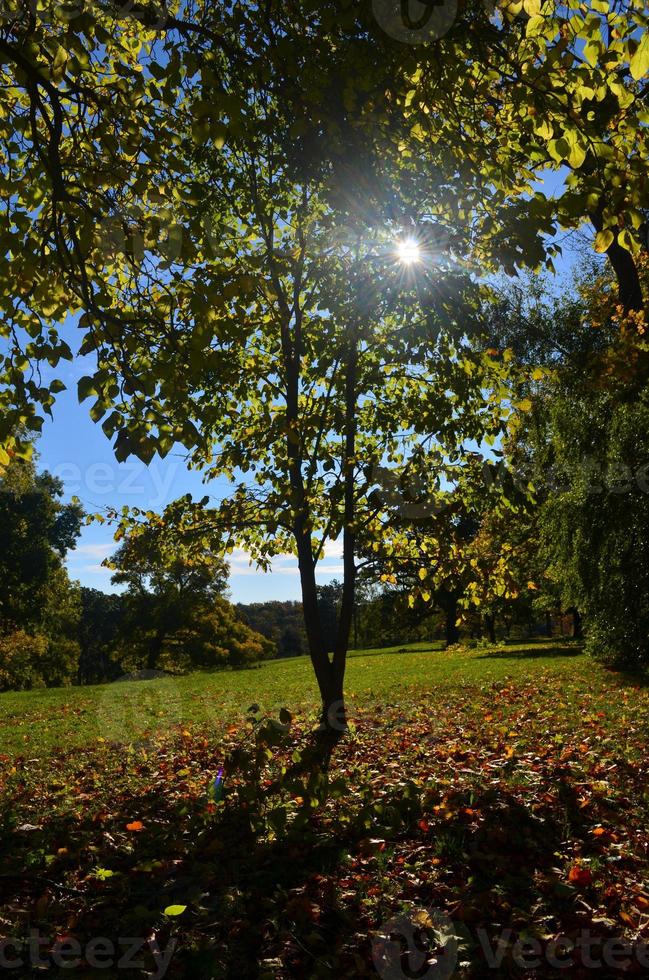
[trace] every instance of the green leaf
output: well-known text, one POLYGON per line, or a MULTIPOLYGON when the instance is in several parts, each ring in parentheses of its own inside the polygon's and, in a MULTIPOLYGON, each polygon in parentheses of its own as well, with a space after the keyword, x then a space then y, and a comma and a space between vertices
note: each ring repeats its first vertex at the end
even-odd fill
POLYGON ((187 907, 186 905, 170 905, 164 909, 164 914, 168 916, 173 917, 178 916, 182 914, 186 911, 187 907))
POLYGON ((82 376, 78 382, 78 400, 81 402, 93 395, 98 395, 98 393, 94 379, 88 376, 82 376))

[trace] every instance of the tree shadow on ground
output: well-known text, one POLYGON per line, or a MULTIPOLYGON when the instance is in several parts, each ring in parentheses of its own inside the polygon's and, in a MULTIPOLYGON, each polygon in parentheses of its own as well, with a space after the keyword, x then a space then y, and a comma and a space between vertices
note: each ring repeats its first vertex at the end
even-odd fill
POLYGON ((477 659, 511 659, 522 660, 544 658, 567 657, 574 657, 583 655, 583 647, 576 642, 567 641, 548 646, 533 648, 526 646, 520 649, 514 647, 492 648, 478 655, 477 659))
MULTIPOLYGON (((15 922, 14 935, 35 928, 50 939, 65 932, 84 946, 91 938, 154 937, 163 952, 173 939, 178 944, 165 976, 201 980, 267 977, 276 980, 376 975, 391 941, 383 925, 403 909, 435 909, 449 918, 460 937, 459 960, 465 963, 456 977, 529 977, 529 969, 516 962, 511 946, 519 935, 533 931, 545 937, 536 977, 591 976, 578 965, 557 967, 544 959, 549 936, 578 934, 583 928, 604 939, 613 927, 603 914, 594 922, 595 897, 588 874, 572 883, 559 866, 568 847, 587 859, 598 850, 591 833, 592 820, 565 768, 557 763, 540 769, 534 787, 517 783, 516 766, 506 763, 496 781, 492 772, 469 785, 407 791, 396 786, 359 806, 352 795, 315 809, 300 830, 258 835, 251 830, 251 804, 242 791, 207 815, 204 802, 188 797, 169 801, 159 789, 126 793, 115 799, 110 813, 51 815, 38 830, 19 829, 6 820, 0 858, 11 876, 0 880, 0 901, 4 922, 15 922), (488 955, 502 935, 508 938, 498 964, 489 967, 488 955), (125 840, 122 830, 137 815, 144 828, 125 840), (75 890, 65 888, 68 870, 75 867, 75 890), (173 905, 187 908, 176 917, 162 914, 173 905), (102 881, 96 869, 109 869, 114 873, 102 881)), ((437 936, 416 924, 400 943, 401 961, 427 942, 433 950, 437 936)), ((97 975, 139 979, 158 968, 150 955, 142 968, 102 969, 97 975)), ((75 971, 51 966, 38 974, 73 976, 75 971)))
POLYGON ((645 688, 649 686, 649 672, 645 669, 639 668, 635 669, 629 668, 621 668, 609 667, 608 674, 611 680, 618 683, 622 686, 636 688, 645 688))

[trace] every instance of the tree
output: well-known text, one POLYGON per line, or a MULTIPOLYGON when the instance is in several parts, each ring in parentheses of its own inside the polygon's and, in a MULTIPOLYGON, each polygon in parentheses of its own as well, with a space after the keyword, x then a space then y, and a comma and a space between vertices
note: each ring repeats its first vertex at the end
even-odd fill
POLYGON ((303 613, 301 603, 292 601, 270 601, 236 605, 237 614, 248 626, 274 643, 279 657, 301 656, 307 653, 307 645, 303 613))
POLYGON ((200 550, 194 547, 191 553, 160 523, 141 527, 130 534, 107 564, 114 569, 113 583, 127 586, 121 598, 122 613, 116 635, 113 656, 124 668, 135 669, 183 671, 193 667, 238 666, 272 655, 272 646, 237 618, 234 609, 223 597, 227 582, 227 564, 208 544, 200 550))
MULTIPOLYGON (((397 238, 405 232, 377 208, 354 227, 340 231, 327 201, 327 182, 319 172, 297 184, 291 170, 290 125, 255 73, 243 73, 230 83, 250 113, 224 154, 211 143, 197 147, 192 164, 213 239, 220 243, 216 260, 197 252, 191 281, 174 272, 172 333, 154 317, 138 359, 137 396, 116 400, 107 390, 97 401, 97 414, 108 413, 103 426, 117 435, 117 453, 167 451, 176 432, 193 446, 192 462, 210 477, 240 477, 235 494, 215 514, 187 502, 164 515, 167 528, 178 518, 197 539, 210 529, 245 547, 262 567, 283 550, 297 553, 309 650, 322 700, 324 722, 344 726, 343 679, 355 598, 357 537, 375 514, 370 497, 382 466, 408 471, 431 444, 455 453, 461 440, 499 429, 504 370, 499 360, 472 349, 465 335, 475 301, 475 287, 461 265, 434 244, 435 223, 420 267, 405 274, 395 256, 397 238), (344 580, 332 659, 324 647, 315 571, 328 540, 340 539, 343 545, 344 580), (455 329, 458 314, 464 318, 462 330, 455 329), (381 223, 377 232, 368 221, 381 223)), ((99 372, 81 383, 81 393, 93 390, 109 375, 117 385, 122 363, 109 334, 102 333, 99 372)), ((131 336, 135 347, 143 342, 139 330, 131 336)))
POLYGON ((5 657, 15 665, 5 675, 5 686, 57 685, 69 682, 75 675, 79 651, 76 635, 80 609, 78 589, 69 581, 63 562, 67 551, 75 546, 83 515, 78 503, 63 504, 60 499, 63 493, 62 483, 47 472, 37 475, 33 461, 14 458, 0 479, 0 636, 4 637, 5 657))
POLYGON ((45 593, 68 550, 74 547, 81 528, 82 511, 78 503, 62 504, 63 487, 61 482, 46 472, 37 475, 33 461, 14 459, 0 479, 0 629, 5 631, 13 626, 22 627, 38 623, 45 601, 45 593))
MULTIPOLYGON (((609 663, 638 666, 649 660, 647 637, 649 585, 644 569, 643 553, 647 538, 645 469, 649 434, 647 422, 646 344, 643 319, 619 305, 611 277, 605 270, 596 270, 578 279, 575 291, 578 301, 567 306, 561 297, 549 297, 545 306, 537 311, 545 336, 561 334, 567 339, 562 355, 553 359, 554 371, 541 376, 529 393, 534 403, 514 439, 505 447, 508 466, 532 484, 534 503, 533 531, 539 545, 537 565, 543 573, 531 572, 540 589, 538 604, 572 613, 574 636, 581 637, 583 616, 587 649, 609 663)), ((645 256, 637 262, 643 294, 648 292, 648 264, 645 256)))
POLYGON ((121 671, 114 659, 116 652, 124 615, 124 601, 120 594, 107 594, 95 589, 81 587, 81 616, 79 626, 79 641, 81 649, 79 661, 78 678, 81 684, 90 684, 116 680, 120 675, 121 671))

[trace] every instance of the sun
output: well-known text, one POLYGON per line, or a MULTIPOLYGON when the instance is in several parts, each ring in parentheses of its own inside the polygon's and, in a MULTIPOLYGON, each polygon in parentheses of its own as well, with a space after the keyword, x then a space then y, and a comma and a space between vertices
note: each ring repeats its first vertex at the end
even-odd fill
POLYGON ((421 260, 421 250, 419 244, 412 238, 406 238, 397 242, 396 250, 398 259, 403 265, 413 265, 421 260))

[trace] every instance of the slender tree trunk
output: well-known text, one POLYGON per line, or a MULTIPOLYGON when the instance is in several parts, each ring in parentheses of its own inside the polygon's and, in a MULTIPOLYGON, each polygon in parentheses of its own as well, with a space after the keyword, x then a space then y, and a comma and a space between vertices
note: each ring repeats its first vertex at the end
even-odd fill
POLYGON ((576 607, 572 607, 570 611, 572 614, 572 638, 578 640, 583 639, 583 626, 581 614, 576 607))
POLYGON ((457 624, 457 600, 454 596, 450 596, 447 601, 445 608, 445 638, 447 646, 451 646, 459 642, 459 630, 457 624))
POLYGON ((356 535, 354 523, 355 511, 355 462, 357 422, 356 413, 358 354, 358 331, 354 326, 350 331, 346 362, 345 395, 344 493, 343 562, 344 571, 342 599, 332 665, 332 681, 325 713, 326 724, 335 730, 344 731, 347 726, 343 692, 344 678, 356 597, 356 535))
POLYGON ((356 410, 357 332, 351 331, 347 360, 346 389, 345 474, 343 552, 344 573, 343 594, 333 657, 331 661, 324 647, 315 575, 316 562, 313 550, 299 439, 299 377, 301 354, 300 323, 297 319, 294 345, 290 341, 288 331, 284 330, 282 339, 287 375, 287 451, 291 489, 295 507, 293 530, 297 548, 305 624, 310 656, 322 701, 321 732, 337 738, 347 727, 343 690, 344 677, 355 598, 355 535, 353 526, 354 506, 354 461, 356 430, 356 410))
POLYGON ((550 611, 546 611, 545 618, 545 628, 547 637, 550 638, 552 637, 552 617, 550 611))
POLYGON ((484 617, 484 620, 488 638, 491 643, 496 643, 495 622, 495 614, 491 613, 492 614, 487 613, 484 617))

